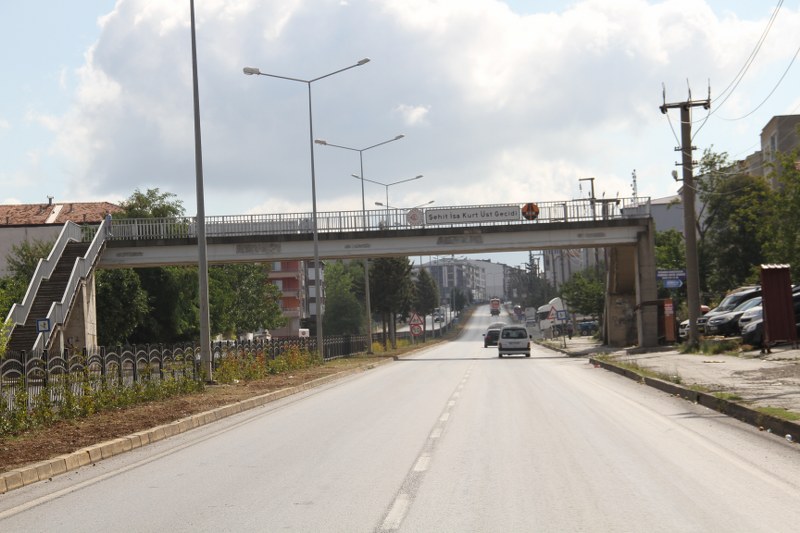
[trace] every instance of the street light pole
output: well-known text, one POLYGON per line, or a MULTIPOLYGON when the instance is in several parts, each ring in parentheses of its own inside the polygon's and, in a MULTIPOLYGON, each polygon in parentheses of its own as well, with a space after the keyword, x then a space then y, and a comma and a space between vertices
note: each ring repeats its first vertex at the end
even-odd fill
POLYGON ((316 201, 316 187, 314 153, 311 84, 317 81, 365 64, 370 61, 367 57, 352 65, 318 77, 308 80, 265 73, 254 67, 243 67, 244 75, 259 75, 307 84, 308 93, 309 131, 312 199, 312 227, 315 283, 315 305, 317 349, 320 357, 324 359, 324 351, 322 325, 322 288, 320 275, 317 214, 316 201))
POLYGON ((197 212, 196 216, 198 251, 199 315, 199 325, 200 371, 206 381, 212 382, 213 378, 212 373, 213 369, 211 353, 208 268, 205 223, 204 194, 202 156, 201 131, 200 119, 195 26, 194 1, 190 0, 191 44, 193 80, 193 100, 195 144, 196 190, 197 212))
POLYGON ((385 187, 386 204, 386 222, 388 226, 389 210, 388 206, 389 202, 388 199, 388 195, 389 187, 395 185, 403 183, 420 179, 424 176, 422 175, 418 175, 414 177, 396 181, 389 183, 385 183, 374 180, 368 179, 358 175, 352 174, 351 176, 357 179, 380 185, 385 187))
MULTIPOLYGON (((363 261, 365 286, 365 294, 366 322, 368 338, 367 354, 372 354, 372 326, 371 303, 370 290, 369 267, 369 258, 365 257, 363 261)), ((404 138, 404 134, 399 134, 393 138, 361 149, 333 144, 321 139, 313 141, 317 144, 339 148, 358 152, 360 161, 360 172, 362 177, 364 173, 363 168, 363 152, 382 145, 404 138)), ((364 230, 368 230, 368 222, 366 213, 365 202, 364 180, 361 178, 362 214, 364 230)))

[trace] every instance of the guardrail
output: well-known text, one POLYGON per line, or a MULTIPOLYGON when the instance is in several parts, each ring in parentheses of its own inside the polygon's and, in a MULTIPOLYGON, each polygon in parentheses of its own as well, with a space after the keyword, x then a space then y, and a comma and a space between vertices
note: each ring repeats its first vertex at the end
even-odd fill
MULTIPOLYGON (((319 212, 317 216, 317 232, 322 233, 335 233, 359 231, 379 231, 420 227, 460 227, 524 225, 541 223, 598 221, 628 218, 646 218, 650 216, 650 198, 620 198, 615 200, 586 199, 535 204, 539 215, 533 220, 523 217, 523 204, 499 204, 401 209, 395 208, 361 211, 319 212), (459 220, 457 214, 465 214, 459 220)), ((313 228, 312 213, 270 214, 211 216, 205 218, 206 237, 228 237, 262 235, 310 234, 313 228)), ((167 219, 115 219, 111 238, 115 240, 141 240, 186 239, 197 237, 195 217, 182 217, 167 219)))

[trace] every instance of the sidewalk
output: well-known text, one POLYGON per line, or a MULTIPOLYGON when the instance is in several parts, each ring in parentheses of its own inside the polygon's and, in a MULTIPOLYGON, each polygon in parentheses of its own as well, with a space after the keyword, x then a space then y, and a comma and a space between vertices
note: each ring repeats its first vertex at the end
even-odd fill
POLYGON ((572 357, 585 356, 594 364, 638 380, 667 392, 678 395, 763 428, 782 434, 791 434, 794 440, 800 440, 800 421, 788 422, 783 417, 777 418, 767 414, 771 410, 786 410, 800 416, 800 349, 792 349, 790 345, 773 347, 771 354, 761 355, 758 350, 742 353, 738 356, 724 355, 683 354, 671 347, 658 348, 642 353, 603 346, 595 339, 588 337, 575 337, 566 340, 566 349, 561 341, 544 341, 541 345, 564 353, 572 357))

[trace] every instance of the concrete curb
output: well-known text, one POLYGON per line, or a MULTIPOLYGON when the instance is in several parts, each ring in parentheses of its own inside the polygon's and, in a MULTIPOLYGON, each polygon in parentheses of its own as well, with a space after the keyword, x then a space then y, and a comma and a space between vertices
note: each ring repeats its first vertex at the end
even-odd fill
POLYGON ((213 422, 328 383, 350 375, 366 371, 394 360, 388 359, 374 362, 333 374, 292 387, 275 391, 186 417, 167 424, 83 448, 70 453, 0 474, 0 494, 38 482, 49 480, 53 477, 144 446, 177 435, 213 422))
POLYGON ((766 430, 781 436, 790 435, 795 441, 800 438, 800 424, 765 414, 738 403, 718 398, 710 394, 689 389, 673 383, 654 378, 643 376, 629 369, 621 367, 605 361, 590 357, 588 361, 594 365, 647 385, 672 395, 677 396, 739 420, 762 430, 766 430))

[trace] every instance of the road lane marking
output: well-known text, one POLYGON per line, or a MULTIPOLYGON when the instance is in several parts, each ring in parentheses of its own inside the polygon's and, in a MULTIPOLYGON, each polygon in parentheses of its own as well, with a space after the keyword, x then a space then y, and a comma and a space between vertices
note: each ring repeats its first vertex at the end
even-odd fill
MULTIPOLYGON (((397 495, 384 518, 376 529, 376 533, 394 531, 399 530, 405 518, 409 511, 414 498, 426 474, 430 467, 438 440, 442 435, 451 414, 451 410, 458 403, 452 398, 458 398, 459 392, 454 392, 444 408, 423 447, 402 483, 397 495)), ((460 392, 469 376, 469 368, 457 388, 460 392)))

